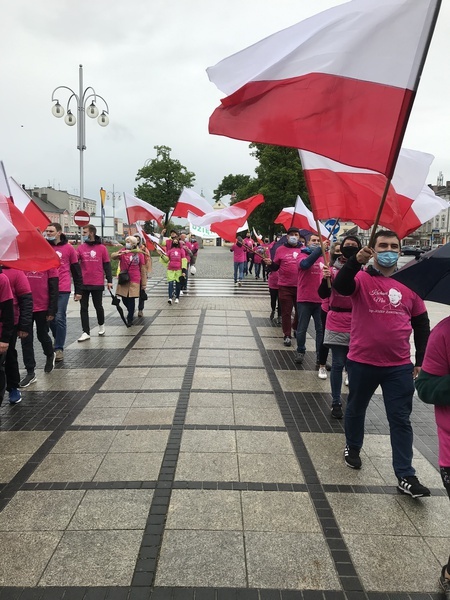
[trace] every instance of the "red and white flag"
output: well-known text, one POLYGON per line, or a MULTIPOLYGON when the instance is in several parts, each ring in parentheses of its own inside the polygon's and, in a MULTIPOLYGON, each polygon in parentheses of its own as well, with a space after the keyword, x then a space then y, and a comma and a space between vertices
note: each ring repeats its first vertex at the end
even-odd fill
POLYGON ((51 221, 21 186, 11 177, 9 177, 9 185, 14 204, 24 214, 31 224, 43 231, 45 230, 47 226, 51 221))
POLYGON ((414 231, 424 223, 433 218, 443 210, 450 209, 450 203, 436 195, 428 186, 424 186, 423 190, 419 195, 412 203, 402 217, 401 225, 396 230, 401 240, 414 231))
MULTIPOLYGON (((299 196, 297 198, 295 207, 284 207, 274 221, 274 223, 283 225, 283 226, 287 231, 291 226, 300 229, 312 232, 317 233, 317 228, 313 213, 308 209, 299 196)), ((323 223, 319 223, 320 232, 323 237, 328 238, 331 233, 324 227, 323 223)))
POLYGON ((149 251, 155 250, 155 245, 148 235, 142 228, 139 222, 136 223, 136 228, 139 235, 142 241, 145 242, 146 246, 149 251))
POLYGON ((207 202, 207 200, 192 190, 184 188, 178 200, 172 215, 173 217, 188 218, 189 213, 199 216, 202 216, 213 211, 213 207, 207 202))
POLYGON ((148 203, 129 194, 125 193, 124 194, 125 203, 129 224, 135 223, 138 221, 151 221, 153 220, 161 223, 165 215, 164 212, 148 203))
MULTIPOLYGON (((301 150, 299 151, 312 208, 315 216, 319 219, 339 218, 343 220, 350 220, 366 230, 373 225, 387 181, 384 175, 370 170, 351 167, 319 155, 301 150)), ((402 149, 393 175, 379 223, 398 232, 403 229, 403 218, 417 197, 421 194, 426 182, 430 166, 434 157, 430 154, 407 149, 402 149)))
POLYGON ((10 199, 0 193, 0 206, 1 222, 7 221, 14 226, 18 233, 7 248, 1 248, 0 253, 2 263, 15 269, 30 271, 45 271, 51 268, 58 268, 60 264, 60 260, 54 249, 28 220, 22 212, 14 205, 10 199))
POLYGON ((262 40, 207 69, 210 80, 226 95, 209 120, 209 133, 256 142, 300 148, 326 156, 343 163, 378 171, 390 177, 393 172, 440 6, 442 0, 351 0, 309 18, 262 40))
POLYGON ((214 210, 201 217, 197 217, 189 213, 189 221, 194 225, 201 227, 209 226, 211 230, 227 241, 235 241, 237 232, 243 227, 249 216, 264 200, 263 195, 259 194, 220 210, 214 210))
POLYGON ((18 258, 17 245, 12 243, 18 235, 18 231, 4 213, 0 207, 0 261, 3 259, 9 260, 7 259, 13 260, 18 258))

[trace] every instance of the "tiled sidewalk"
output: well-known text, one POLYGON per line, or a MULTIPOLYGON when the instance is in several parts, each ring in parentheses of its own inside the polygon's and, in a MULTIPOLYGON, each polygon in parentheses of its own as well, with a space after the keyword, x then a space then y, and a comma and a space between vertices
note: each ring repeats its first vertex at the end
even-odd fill
MULTIPOLYGON (((329 419, 329 381, 320 381, 314 368, 313 342, 310 337, 304 368, 293 364, 293 349, 283 348, 280 328, 270 325, 266 298, 184 298, 178 306, 169 307, 164 299, 149 300, 145 318, 127 330, 109 308, 106 337, 98 337, 94 328, 90 342, 77 343, 78 321, 76 306, 70 310, 71 341, 65 353, 65 360, 50 376, 39 370, 37 383, 25 390, 22 405, 2 407, 0 414, 0 542, 0 600, 167 599, 225 600, 229 599, 380 600, 424 600, 437 592, 438 571, 450 552, 447 526, 449 504, 436 469, 436 439, 432 410, 416 401, 414 411, 415 463, 422 480, 432 488, 432 498, 415 501, 396 492, 382 399, 376 395, 368 412, 363 470, 355 472, 343 466, 343 423, 329 419)), ((443 307, 431 306, 434 322, 446 316, 443 307)))

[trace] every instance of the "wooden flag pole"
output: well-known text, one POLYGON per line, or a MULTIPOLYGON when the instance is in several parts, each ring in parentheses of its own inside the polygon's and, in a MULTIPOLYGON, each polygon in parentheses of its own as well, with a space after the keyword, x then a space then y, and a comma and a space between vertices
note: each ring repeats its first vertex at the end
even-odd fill
POLYGON ((381 215, 388 195, 389 189, 391 183, 391 179, 388 179, 381 199, 380 205, 377 212, 373 226, 372 231, 368 245, 371 249, 373 247, 375 239, 376 230, 378 226, 381 215))
MULTIPOLYGON (((320 227, 319 220, 315 218, 316 227, 320 241, 321 249, 324 262, 324 265, 328 267, 329 266, 326 255, 325 247, 323 241, 322 236, 320 233, 320 227)), ((331 280, 328 276, 327 281, 328 286, 331 290, 331 280)))
POLYGON ((327 239, 330 240, 332 236, 334 233, 334 231, 339 223, 340 219, 339 217, 334 224, 331 230, 330 231, 329 235, 327 239))

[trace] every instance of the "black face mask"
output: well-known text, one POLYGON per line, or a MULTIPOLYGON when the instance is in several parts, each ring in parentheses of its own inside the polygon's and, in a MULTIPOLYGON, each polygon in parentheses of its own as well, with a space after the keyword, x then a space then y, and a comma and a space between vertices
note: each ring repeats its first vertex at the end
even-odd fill
POLYGON ((242 247, 242 243, 241 242, 237 242, 236 244, 238 247, 242 247))
POLYGON ((350 246, 345 247, 345 246, 341 248, 341 251, 343 256, 348 259, 356 255, 359 251, 358 247, 350 246))
POLYGON ((174 246, 178 246, 179 244, 179 242, 174 240, 172 242, 173 247, 174 246))
POLYGON ((343 255, 341 254, 332 254, 331 257, 333 261, 335 261, 341 257, 343 255))

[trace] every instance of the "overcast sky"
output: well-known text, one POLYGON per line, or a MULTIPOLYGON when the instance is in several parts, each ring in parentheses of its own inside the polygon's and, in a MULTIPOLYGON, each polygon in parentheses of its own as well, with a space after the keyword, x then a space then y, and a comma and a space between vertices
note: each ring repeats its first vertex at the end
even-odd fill
MULTIPOLYGON (((76 147, 76 127, 71 128, 51 114, 51 93, 58 85, 66 85, 78 92, 78 65, 84 65, 84 88, 91 86, 108 101, 110 112, 110 125, 102 129, 95 120, 86 119, 85 196, 98 200, 100 187, 133 193, 136 173, 146 160, 155 157, 154 145, 166 145, 172 148, 172 156, 196 174, 194 189, 211 199, 213 191, 225 175, 241 173, 253 175, 255 163, 249 154, 248 143, 208 134, 208 119, 223 95, 208 79, 205 69, 231 54, 277 31, 329 7, 343 3, 338 0, 233 0, 129 0, 125 1, 88 0, 15 0, 3 6, 0 41, 1 92, 0 97, 0 155, 9 173, 26 186, 48 186, 79 194, 79 153, 76 147)), ((435 156, 428 183, 435 183, 440 170, 450 181, 450 1, 444 0, 404 142, 405 147, 428 152, 435 156)), ((58 98, 64 106, 68 97, 63 91, 58 98)))

